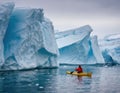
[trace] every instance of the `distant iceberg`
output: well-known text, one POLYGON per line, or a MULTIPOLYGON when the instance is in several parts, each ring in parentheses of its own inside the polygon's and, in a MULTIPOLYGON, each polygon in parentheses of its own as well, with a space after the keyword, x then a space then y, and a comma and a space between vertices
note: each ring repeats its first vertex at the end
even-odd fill
POLYGON ((109 35, 104 37, 104 39, 99 41, 99 45, 102 52, 102 54, 104 58, 106 63, 111 64, 120 64, 120 34, 119 33, 117 34, 109 35))
POLYGON ((105 63, 102 54, 98 45, 97 36, 90 37, 90 33, 92 32, 92 28, 88 25, 78 28, 62 32, 60 32, 56 33, 56 39, 60 53, 60 55, 58 59, 59 63, 62 64, 92 64, 101 63, 105 63))
MULTIPOLYGON (((57 59, 58 51, 57 45, 55 39, 54 33, 54 29, 51 21, 48 19, 44 17, 43 9, 33 9, 19 8, 15 8, 13 12, 12 11, 14 6, 14 4, 8 3, 8 6, 10 7, 5 7, 7 11, 3 13, 7 18, 8 19, 4 21, 7 22, 7 23, 2 22, 1 24, 3 25, 0 25, 3 30, 0 30, 0 33, 4 31, 4 34, 2 34, 0 38, 1 44, 4 40, 4 43, 4 48, 0 49, 0 52, 4 51, 4 55, 0 56, 0 61, 2 61, 0 65, 2 71, 3 70, 14 70, 29 69, 39 67, 58 67, 57 59), (8 20, 9 22, 8 27, 7 27, 8 20), (4 39, 5 40, 1 39, 4 38, 4 39), (12 12, 12 14, 10 13, 12 12), (9 18, 10 16, 10 20, 9 18), (5 34, 5 36, 3 35, 5 34), (10 15, 11 14, 11 17, 10 15)), ((0 17, 0 18, 5 19, 1 17, 4 16, 1 14, 0 17)), ((1 9, 0 10, 0 14, 1 12, 1 10, 3 11, 5 9, 1 9)), ((2 5, 5 6, 6 6, 6 4, 2 5)))

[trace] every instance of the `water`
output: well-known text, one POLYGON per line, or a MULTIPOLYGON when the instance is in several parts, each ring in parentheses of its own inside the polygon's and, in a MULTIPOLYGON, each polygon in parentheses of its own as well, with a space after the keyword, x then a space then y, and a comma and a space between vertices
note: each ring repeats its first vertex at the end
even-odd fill
POLYGON ((58 69, 43 69, 28 71, 23 71, 5 72, 0 72, 0 93, 120 93, 120 66, 107 67, 93 66, 83 66, 84 71, 88 72, 92 72, 93 74, 91 78, 89 77, 83 77, 79 78, 76 76, 66 75, 65 71, 66 72, 68 70, 72 71, 75 67, 76 66, 62 66, 58 69))

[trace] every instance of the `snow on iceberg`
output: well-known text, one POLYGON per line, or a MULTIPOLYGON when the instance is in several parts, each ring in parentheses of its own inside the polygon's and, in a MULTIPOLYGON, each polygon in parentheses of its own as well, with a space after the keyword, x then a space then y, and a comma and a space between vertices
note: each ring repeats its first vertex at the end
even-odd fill
POLYGON ((62 64, 91 64, 100 63, 104 63, 104 60, 101 53, 98 45, 97 38, 96 36, 92 38, 90 38, 90 33, 92 32, 92 28, 88 25, 75 29, 69 30, 64 32, 60 32, 56 33, 56 40, 59 48, 60 54, 59 58, 58 59, 59 63, 62 64))
POLYGON ((70 45, 76 42, 82 41, 85 37, 87 37, 88 34, 88 38, 92 30, 90 26, 87 25, 79 28, 78 28, 66 31, 62 32, 57 32, 55 35, 58 47, 58 48, 62 48, 70 45))
POLYGON ((104 58, 106 63, 111 64, 117 64, 115 63, 120 64, 120 34, 114 34, 112 35, 106 36, 104 39, 99 41, 99 45, 102 52, 102 54, 104 58))
POLYGON ((58 50, 54 35, 54 31, 53 26, 50 20, 46 19, 44 16, 43 9, 30 9, 18 8, 14 10, 10 18, 9 24, 7 29, 6 34, 4 38, 4 53, 5 61, 3 65, 2 64, 2 69, 9 70, 10 70, 29 69, 39 67, 57 67, 58 65, 57 60, 58 50))
POLYGON ((3 39, 6 32, 6 30, 8 25, 9 19, 14 7, 14 3, 3 3, 5 4, 1 4, 0 7, 0 67, 1 69, 1 65, 4 63, 4 50, 3 39))

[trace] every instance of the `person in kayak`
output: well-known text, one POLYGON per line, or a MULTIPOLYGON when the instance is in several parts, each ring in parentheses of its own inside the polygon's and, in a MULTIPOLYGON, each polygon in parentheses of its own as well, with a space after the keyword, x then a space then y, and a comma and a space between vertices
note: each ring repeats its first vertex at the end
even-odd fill
MULTIPOLYGON (((77 71, 77 73, 82 73, 83 71, 82 67, 81 66, 80 64, 76 69, 75 67, 75 71, 77 71)), ((71 72, 71 73, 72 74, 74 71, 71 72)))
MULTIPOLYGON (((78 72, 76 73, 82 73, 83 71, 82 67, 81 66, 80 64, 75 70, 78 72)), ((82 77, 81 76, 77 76, 79 81, 83 80, 82 79, 82 77)))
POLYGON ((82 73, 83 71, 83 70, 80 64, 75 70, 76 71, 78 72, 76 73, 82 73))

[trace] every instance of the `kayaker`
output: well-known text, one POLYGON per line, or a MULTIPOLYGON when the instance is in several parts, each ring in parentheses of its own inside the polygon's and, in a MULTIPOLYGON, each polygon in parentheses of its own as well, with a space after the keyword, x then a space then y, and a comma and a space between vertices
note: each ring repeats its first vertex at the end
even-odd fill
POLYGON ((83 71, 82 67, 81 66, 80 64, 78 67, 79 68, 77 68, 74 70, 78 72, 76 73, 82 73, 83 71))
MULTIPOLYGON (((78 73, 82 73, 83 71, 81 65, 79 65, 76 69, 75 67, 75 71, 78 71, 76 72, 78 73)), ((72 74, 74 71, 71 71, 71 75, 72 74)))

